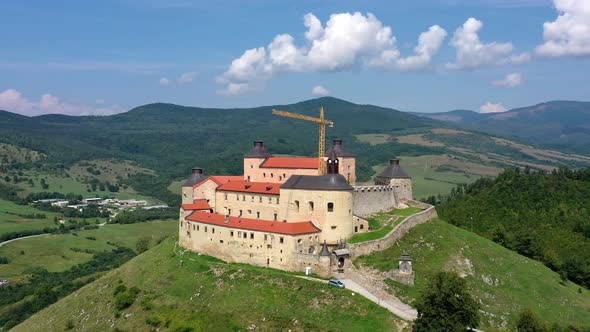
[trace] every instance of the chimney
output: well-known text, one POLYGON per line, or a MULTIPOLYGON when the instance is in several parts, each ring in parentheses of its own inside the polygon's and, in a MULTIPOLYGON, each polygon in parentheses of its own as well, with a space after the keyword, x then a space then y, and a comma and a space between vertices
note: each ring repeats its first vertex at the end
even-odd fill
POLYGON ((192 173, 195 174, 203 174, 203 169, 199 167, 195 167, 193 168, 192 169, 192 173))
POLYGON ((255 142, 254 140, 253 147, 258 147, 263 148, 264 146, 264 144, 262 140, 256 140, 255 142))
POLYGON ((390 159, 389 163, 391 164, 389 165, 399 165, 399 159, 390 159))

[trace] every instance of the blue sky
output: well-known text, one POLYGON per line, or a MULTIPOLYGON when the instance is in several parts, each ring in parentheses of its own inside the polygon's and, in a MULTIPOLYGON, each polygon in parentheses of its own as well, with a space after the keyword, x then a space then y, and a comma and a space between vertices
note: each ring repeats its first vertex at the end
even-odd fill
POLYGON ((45 113, 86 114, 110 114, 155 101, 205 107, 243 107, 290 103, 326 95, 361 103, 375 104, 407 111, 431 112, 466 109, 494 112, 556 99, 587 100, 590 90, 590 2, 585 0, 534 0, 350 1, 199 1, 177 0, 25 1, 3 0, 0 27, 4 34, 0 50, 0 108, 28 115, 45 113))

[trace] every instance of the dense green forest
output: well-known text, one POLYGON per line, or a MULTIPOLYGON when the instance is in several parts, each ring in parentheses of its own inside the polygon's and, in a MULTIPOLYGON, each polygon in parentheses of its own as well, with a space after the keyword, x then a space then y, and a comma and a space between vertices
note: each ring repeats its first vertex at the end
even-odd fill
POLYGON ((449 198, 437 205, 437 210, 441 218, 455 225, 471 230, 521 254, 540 261, 566 278, 590 288, 590 168, 574 170, 563 167, 549 173, 532 171, 506 170, 495 179, 483 178, 469 185, 460 186, 453 190, 449 198))

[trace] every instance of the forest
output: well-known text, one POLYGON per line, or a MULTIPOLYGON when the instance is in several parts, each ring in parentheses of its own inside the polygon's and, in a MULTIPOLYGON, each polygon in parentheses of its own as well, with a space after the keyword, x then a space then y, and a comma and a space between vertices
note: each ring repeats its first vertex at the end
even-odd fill
MULTIPOLYGON (((436 206, 439 216, 450 223, 477 233, 523 255, 540 261, 550 268, 560 273, 563 279, 568 279, 589 289, 590 285, 590 168, 577 170, 561 167, 551 172, 511 169, 506 170, 495 179, 483 178, 471 184, 456 187, 447 198, 443 198, 436 206)), ((431 202, 436 199, 430 197, 431 202)))

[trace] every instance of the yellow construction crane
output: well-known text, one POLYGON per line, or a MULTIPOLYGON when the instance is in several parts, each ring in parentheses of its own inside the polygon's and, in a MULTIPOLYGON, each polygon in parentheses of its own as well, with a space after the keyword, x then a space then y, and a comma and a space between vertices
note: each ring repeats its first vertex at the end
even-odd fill
POLYGON ((327 125, 333 127, 334 123, 332 121, 324 119, 324 110, 322 106, 320 109, 320 117, 318 118, 290 112, 272 109, 272 114, 292 118, 313 122, 319 124, 319 130, 318 153, 318 174, 323 176, 326 172, 326 166, 324 161, 325 153, 325 126, 327 125))

